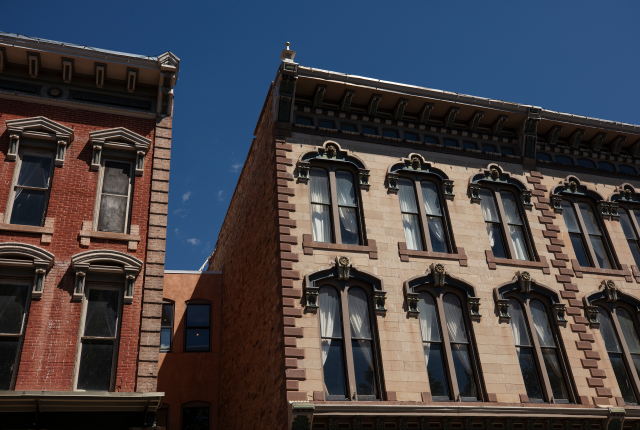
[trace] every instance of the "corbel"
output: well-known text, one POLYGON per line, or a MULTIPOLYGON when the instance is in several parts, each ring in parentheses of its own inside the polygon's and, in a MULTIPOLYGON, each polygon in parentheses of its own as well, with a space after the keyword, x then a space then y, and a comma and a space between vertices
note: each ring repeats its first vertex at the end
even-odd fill
POLYGON ((604 280, 601 282, 601 286, 604 291, 605 291, 606 297, 607 302, 614 302, 618 300, 618 292, 617 287, 614 281, 609 279, 610 280, 604 280))
POLYGON ((404 116, 404 112, 406 107, 408 103, 408 99, 402 98, 400 98, 397 103, 394 109, 394 118, 397 120, 402 120, 404 116))
POLYGON ((525 158, 536 159, 537 132, 537 125, 541 118, 540 112, 541 108, 529 107, 527 113, 527 118, 523 121, 518 130, 518 136, 521 152, 525 158))
POLYGON ((562 201, 562 198, 558 196, 552 196, 551 199, 552 206, 555 212, 558 213, 562 213, 563 209, 561 205, 562 201))
POLYGON ((319 308, 318 303, 319 293, 319 289, 314 287, 306 286, 305 289, 305 308, 310 311, 314 311, 319 308))
POLYGON ((446 271, 444 265, 440 263, 431 263, 430 268, 433 279, 434 284, 439 287, 443 287, 445 283, 446 277, 446 271))
POLYGON ((432 103, 425 103, 419 114, 419 122, 422 124, 427 125, 429 121, 430 114, 434 106, 432 103))
POLYGON ((553 145, 557 144, 559 137, 560 132, 561 132, 563 127, 559 125, 554 125, 550 130, 545 137, 546 142, 552 145, 553 145))
POLYGON ((559 324, 566 324, 567 322, 566 317, 565 319, 566 311, 566 305, 563 303, 557 303, 552 306, 556 318, 556 322, 559 324))
POLYGON ((408 315, 413 316, 418 316, 420 311, 419 310, 418 306, 419 298, 419 294, 414 292, 408 292, 404 295, 406 295, 407 307, 408 312, 407 310, 408 315))
POLYGON ((370 174, 370 170, 366 169, 358 169, 358 173, 360 188, 363 189, 369 189, 370 186, 369 181, 370 174))
POLYGON ((468 297, 466 300, 470 318, 473 320, 479 320, 482 316, 479 311, 480 305, 480 298, 478 297, 468 297))
POLYGON ((600 201, 597 205, 603 218, 608 219, 610 218, 610 206, 609 202, 604 201, 600 201))
POLYGON ((386 312, 387 310, 385 306, 386 300, 386 291, 376 290, 373 292, 375 308, 375 312, 378 314, 386 312))
POLYGON ((454 185, 454 181, 452 180, 443 180, 443 185, 445 198, 448 199, 453 200, 455 196, 453 192, 454 185))
POLYGON ((343 256, 336 256, 335 261, 335 266, 337 270, 339 280, 348 280, 350 276, 350 270, 352 267, 349 257, 343 256))
POLYGON ((1 74, 4 70, 4 68, 6 53, 5 48, 1 47, 0 48, 0 72, 1 74))
POLYGON ((640 139, 639 139, 632 145, 629 151, 630 155, 634 157, 640 157, 640 139))
POLYGON ((621 216, 620 215, 618 211, 619 207, 617 203, 615 203, 611 202, 610 204, 609 202, 609 212, 611 217, 614 218, 618 218, 621 216))
POLYGON ((102 88, 105 82, 107 65, 102 63, 95 63, 94 67, 95 69, 94 74, 95 72, 95 79, 96 87, 98 88, 102 88))
POLYGON ((617 155, 619 154, 622 148, 623 143, 626 141, 626 137, 621 135, 617 135, 609 145, 609 152, 610 152, 617 155))
POLYGON ((9 137, 10 138, 9 147, 6 159, 12 161, 16 160, 19 147, 20 140, 21 134, 20 132, 9 132, 11 133, 9 137))
POLYGON ((157 113, 169 116, 172 114, 172 110, 174 93, 173 89, 176 82, 176 73, 173 71, 162 71, 159 78, 157 105, 157 113))
POLYGON ((499 115, 495 122, 493 123, 491 128, 494 135, 499 135, 502 133, 503 127, 507 120, 508 120, 508 116, 506 115, 499 115))
POLYGON ((66 151, 67 142, 64 140, 58 140, 55 163, 56 166, 64 166, 66 151))
POLYGON ((32 298, 41 298, 42 296, 45 282, 47 269, 47 263, 36 261, 34 261, 35 269, 35 273, 34 286, 32 292, 32 298))
POLYGON ((308 183, 309 179, 310 163, 305 161, 299 161, 297 164, 298 180, 299 182, 304 183, 308 183))
POLYGON ((397 183, 399 178, 398 174, 392 173, 388 173, 387 176, 388 190, 390 193, 397 194, 399 189, 397 185, 397 183))
POLYGON ((133 301, 135 283, 137 278, 138 271, 135 269, 130 269, 125 266, 125 288, 124 303, 132 303, 133 301))
POLYGON ((139 150, 138 152, 137 150, 137 155, 135 173, 136 176, 140 176, 143 175, 144 169, 144 163, 146 155, 145 151, 139 150))
POLYGON ((480 119, 483 117, 484 113, 483 111, 478 110, 477 109, 471 118, 468 123, 468 127, 470 131, 475 132, 477 129, 480 123, 480 119))
POLYGON ((127 92, 131 92, 135 91, 138 75, 138 69, 131 68, 127 68, 126 83, 127 81, 127 92))
POLYGON ((75 264, 74 267, 76 274, 76 278, 74 290, 72 298, 74 300, 82 300, 85 290, 86 276, 89 268, 89 264, 75 264))
POLYGON ((597 306, 587 305, 589 306, 585 306, 585 311, 587 319, 589 323, 590 328, 599 328, 600 324, 599 322, 598 315, 599 311, 597 306))
POLYGON ((522 201, 523 205, 525 208, 529 208, 533 207, 532 199, 532 195, 531 191, 525 190, 524 189, 521 193, 522 201))
POLYGON ((571 148, 575 148, 576 149, 580 147, 582 136, 584 135, 585 131, 584 129, 576 129, 570 136, 568 140, 568 144, 571 148))
POLYGON ((353 98, 355 94, 355 90, 346 89, 341 101, 340 106, 341 110, 345 112, 349 112, 352 99, 353 98))
POLYGON ((71 58, 64 58, 63 56, 62 61, 62 77, 64 82, 67 83, 71 83, 74 69, 74 60, 71 58))
POLYGON ((509 308, 510 304, 508 299, 497 299, 496 302, 498 309, 499 318, 500 322, 508 322, 510 321, 509 308))
POLYGON ((378 94, 373 94, 369 102, 367 109, 368 115, 373 116, 375 116, 377 113, 378 106, 382 96, 378 94))
POLYGON ((323 105, 323 100, 324 94, 327 88, 325 85, 317 85, 315 93, 314 92, 313 103, 314 107, 321 108, 323 105))
POLYGON ((28 67, 29 76, 33 78, 37 78, 39 73, 40 61, 40 55, 36 53, 27 53, 28 67))
POLYGON ((518 271, 516 274, 520 288, 520 292, 524 294, 530 293, 531 289, 531 285, 532 281, 530 273, 527 271, 518 271))
POLYGON ((471 201, 475 203, 479 203, 480 202, 482 198, 479 193, 480 193, 480 187, 477 185, 473 184, 469 186, 469 191, 471 199, 471 201))
POLYGON ((604 140, 606 139, 607 133, 601 132, 595 135, 595 136, 589 143, 590 148, 594 151, 600 151, 602 148, 604 140))
POLYGON ((459 111, 459 107, 451 107, 445 116, 443 120, 443 123, 444 127, 448 128, 452 128, 454 125, 456 116, 459 111))
POLYGON ((93 143, 93 148, 92 159, 91 163, 90 170, 99 170, 101 165, 101 158, 103 146, 104 141, 98 141, 94 140, 93 143))

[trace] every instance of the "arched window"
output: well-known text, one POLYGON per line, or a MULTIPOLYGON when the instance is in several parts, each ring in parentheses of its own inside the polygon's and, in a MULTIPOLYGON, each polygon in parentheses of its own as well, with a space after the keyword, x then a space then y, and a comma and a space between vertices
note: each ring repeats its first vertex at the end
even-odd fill
POLYGON ((322 360, 325 392, 325 399, 330 400, 375 400, 380 398, 375 329, 372 318, 372 302, 365 288, 355 283, 345 287, 331 283, 319 288, 319 299, 322 360))

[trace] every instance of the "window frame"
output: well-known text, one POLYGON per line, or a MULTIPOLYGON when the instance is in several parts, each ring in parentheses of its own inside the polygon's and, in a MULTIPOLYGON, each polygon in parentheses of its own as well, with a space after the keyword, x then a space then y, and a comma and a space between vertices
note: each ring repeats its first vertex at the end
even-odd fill
MULTIPOLYGON (((0 284, 7 285, 27 285, 27 293, 21 327, 19 334, 11 333, 0 333, 0 339, 7 338, 18 338, 18 345, 14 361, 14 365, 8 391, 14 391, 21 360, 21 356, 27 324, 30 312, 30 307, 32 296, 32 291, 35 283, 33 279, 18 277, 15 278, 3 277, 0 280, 0 284)), ((5 390, 0 390, 1 392, 5 390)))
POLYGON ((573 380, 573 375, 568 364, 568 357, 564 347, 564 343, 553 317, 553 310, 549 305, 549 299, 541 295, 533 293, 523 294, 513 291, 504 294, 504 299, 513 299, 519 301, 525 315, 525 321, 534 351, 534 359, 538 378, 544 398, 542 402, 528 400, 532 403, 550 403, 553 398, 553 404, 577 404, 576 395, 574 391, 573 380), (558 402, 554 397, 546 368, 544 366, 544 358, 542 354, 542 348, 536 332, 534 320, 529 305, 532 300, 537 300, 544 306, 549 324, 556 346, 558 353, 558 361, 561 367, 562 375, 569 399, 565 401, 558 402))
MULTIPOLYGON (((380 341, 371 285, 352 279, 345 281, 337 281, 333 279, 324 279, 319 283, 318 292, 325 286, 335 289, 339 297, 339 302, 343 348, 343 359, 346 398, 336 395, 329 395, 324 389, 323 392, 326 400, 333 401, 381 401, 384 397, 381 358, 380 341), (375 387, 378 394, 377 399, 372 396, 358 396, 355 381, 355 377, 348 298, 348 293, 351 288, 361 288, 367 296, 367 302, 372 334, 372 348, 375 376, 375 387)), ((320 313, 318 310, 317 314, 318 322, 318 337, 320 350, 322 350, 322 328, 320 320, 320 313)), ((321 367, 323 386, 325 377, 324 371, 321 367)))
POLYGON ((183 352, 188 353, 207 353, 211 352, 212 342, 212 305, 213 303, 207 300, 199 299, 193 299, 185 302, 184 318, 184 331, 183 352), (187 329, 203 329, 205 328, 209 330, 208 348, 207 351, 187 351, 187 329), (187 323, 188 319, 188 311, 189 305, 207 305, 209 308, 209 323, 208 327, 202 326, 189 327, 187 323))
POLYGON ((88 337, 98 339, 113 340, 114 346, 112 357, 112 363, 110 381, 108 392, 113 392, 114 388, 118 362, 122 319, 125 292, 122 286, 103 282, 94 282, 88 281, 83 291, 82 308, 78 336, 74 367, 73 386, 73 391, 84 392, 89 390, 77 389, 80 369, 85 327, 90 291, 94 289, 103 290, 114 290, 119 292, 119 300, 116 325, 116 335, 114 338, 98 337, 88 337))
POLYGON ((103 156, 101 159, 100 169, 94 210, 93 231, 99 231, 98 229, 100 218, 100 210, 103 191, 104 174, 107 161, 130 164, 129 183, 127 201, 127 207, 125 215, 125 227, 123 232, 103 232, 106 233, 127 234, 130 232, 131 224, 131 219, 133 203, 133 198, 135 183, 135 161, 129 159, 110 156, 103 156))
MULTIPOLYGON (((473 329, 473 325, 466 306, 467 296, 459 290, 448 286, 440 287, 435 287, 431 285, 421 285, 413 288, 413 292, 419 295, 422 291, 431 295, 436 305, 439 326, 441 339, 442 351, 445 356, 443 362, 445 369, 450 396, 449 400, 443 397, 432 397, 432 401, 453 402, 481 402, 485 401, 485 390, 483 382, 481 378, 481 367, 473 329), (463 318, 468 339, 469 353, 478 398, 460 397, 452 351, 451 350, 451 342, 448 335, 448 330, 445 334, 443 327, 447 325, 443 299, 446 294, 454 294, 458 299, 460 303, 463 318)), ((425 371, 427 370, 425 360, 425 371)), ((420 344, 425 344, 422 340, 420 344)))
POLYGON ((185 403, 180 406, 180 429, 184 429, 184 410, 192 408, 194 409, 201 408, 207 408, 208 412, 209 430, 211 427, 212 419, 211 408, 211 404, 207 402, 199 401, 192 401, 185 403))
MULTIPOLYGON (((50 196, 55 168, 56 153, 52 150, 28 147, 29 148, 20 147, 19 149, 12 179, 10 191, 4 217, 4 223, 9 224, 11 223, 11 217, 13 210, 16 188, 17 187, 25 189, 42 191, 43 189, 35 187, 18 186, 17 184, 22 166, 24 155, 46 156, 51 158, 51 163, 49 175, 49 183, 47 188, 45 191, 45 201, 40 223, 39 227, 44 226, 45 220, 48 210, 48 205, 50 200, 50 196)), ((11 224, 14 225, 23 225, 21 224, 11 224)))
MULTIPOLYGON (((329 206, 331 225, 332 242, 316 242, 312 234, 313 243, 327 243, 351 246, 362 246, 367 243, 364 219, 364 215, 361 190, 358 171, 347 164, 328 161, 323 161, 311 160, 310 169, 318 168, 326 171, 328 175, 329 183, 330 202, 329 206), (336 172, 341 170, 349 172, 352 176, 357 204, 356 218, 358 225, 358 244, 343 244, 340 228, 340 220, 337 187, 336 172)), ((311 215, 311 205, 316 204, 312 202, 311 189, 309 185, 308 190, 309 209, 311 215)), ((311 216, 310 222, 314 222, 311 216)), ((309 178, 310 182, 314 179, 309 178)))
MULTIPOLYGON (((443 189, 443 181, 438 175, 414 173, 403 170, 397 171, 399 179, 407 179, 413 182, 414 197, 418 206, 419 216, 419 224, 423 249, 433 254, 433 252, 428 225, 427 215, 424 205, 421 181, 431 182, 436 185, 441 210, 443 213, 441 217, 443 224, 443 229, 445 232, 445 243, 450 251, 443 254, 456 254, 457 250, 450 221, 447 201, 443 189)), ((400 202, 400 198, 398 197, 400 212, 402 214, 400 202)))
MULTIPOLYGON (((173 352, 173 348, 175 317, 175 302, 167 299, 163 299, 162 306, 171 306, 172 310, 172 315, 170 329, 170 334, 169 349, 163 350, 160 343, 159 353, 168 353, 173 352)), ((161 339, 162 337, 162 329, 167 327, 162 327, 162 317, 161 320, 161 339)), ((186 325, 186 319, 185 322, 186 325)))
MULTIPOLYGON (((630 219, 631 226, 636 236, 636 245, 640 253, 640 224, 637 219, 635 213, 637 212, 640 217, 640 206, 633 204, 625 204, 619 200, 615 202, 619 205, 619 211, 624 211, 630 219)), ((636 261, 634 256, 635 266, 640 269, 640 262, 636 261)), ((630 239, 627 239, 625 234, 625 239, 628 243, 630 239)), ((624 236, 624 230, 620 227, 623 231, 624 236)), ((633 257, 633 251, 632 254, 633 257)))

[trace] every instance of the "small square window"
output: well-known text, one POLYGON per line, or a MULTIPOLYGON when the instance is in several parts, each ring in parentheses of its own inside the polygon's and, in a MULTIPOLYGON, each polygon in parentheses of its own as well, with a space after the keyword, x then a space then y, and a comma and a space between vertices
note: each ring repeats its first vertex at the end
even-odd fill
POLYGON ((473 142, 464 142, 463 145, 464 149, 471 150, 477 150, 477 144, 473 142))
POLYGON ((406 141, 417 141, 419 140, 417 135, 413 133, 409 133, 405 132, 404 135, 406 141))
POLYGON ((425 135, 424 140, 425 143, 436 144, 436 145, 439 144, 438 139, 432 136, 426 136, 425 135))
POLYGON ((398 135, 397 131, 393 130, 384 130, 383 132, 383 136, 385 137, 394 138, 398 139, 398 135))
POLYGON ((296 124, 301 125, 308 126, 312 126, 313 124, 312 120, 309 118, 301 117, 297 117, 296 120, 296 124))
POLYGON ((508 147, 501 147, 501 151, 502 155, 512 156, 516 154, 515 153, 513 149, 508 147))
POLYGON ((341 129, 342 131, 355 132, 357 131, 356 126, 352 124, 347 124, 341 123, 341 129))
POLYGON ((444 139, 443 141, 445 146, 448 147, 458 147, 458 142, 455 140, 448 139, 444 139))
POLYGON ((318 126, 322 128, 333 129, 335 129, 335 126, 333 122, 331 121, 321 120, 318 122, 318 126))
POLYGON ((362 129, 364 134, 369 135, 378 135, 377 130, 376 128, 363 126, 362 129))
POLYGON ((490 153, 496 153, 498 152, 495 146, 493 145, 487 144, 483 144, 482 147, 483 152, 490 153))

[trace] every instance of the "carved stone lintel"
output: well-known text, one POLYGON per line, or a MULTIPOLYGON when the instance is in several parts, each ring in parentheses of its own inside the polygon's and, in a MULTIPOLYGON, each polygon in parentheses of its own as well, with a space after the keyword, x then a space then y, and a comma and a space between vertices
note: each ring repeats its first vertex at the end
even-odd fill
POLYGON ((397 184, 399 177, 397 174, 393 173, 388 173, 387 175, 388 191, 391 193, 395 194, 397 193, 399 189, 397 184))
POLYGON ((510 316, 508 311, 510 306, 509 301, 508 299, 498 299, 497 302, 499 316, 499 320, 502 322, 506 322, 510 321, 510 316))
POLYGON ((586 316, 589 322, 589 326, 592 328, 598 328, 600 324, 599 322, 598 315, 599 311, 597 306, 593 306, 589 305, 591 306, 586 306, 585 309, 586 316))
POLYGON ((309 181, 309 177, 310 163, 305 161, 301 161, 297 163, 298 181, 302 183, 306 183, 309 181))
POLYGON ((480 187, 476 185, 470 185, 469 188, 471 200, 473 202, 479 203, 480 202, 482 198, 479 193, 480 193, 480 187))
POLYGON ((439 287, 443 287, 445 283, 446 275, 446 271, 444 265, 440 263, 432 263, 430 267, 431 272, 433 279, 434 284, 439 287))

